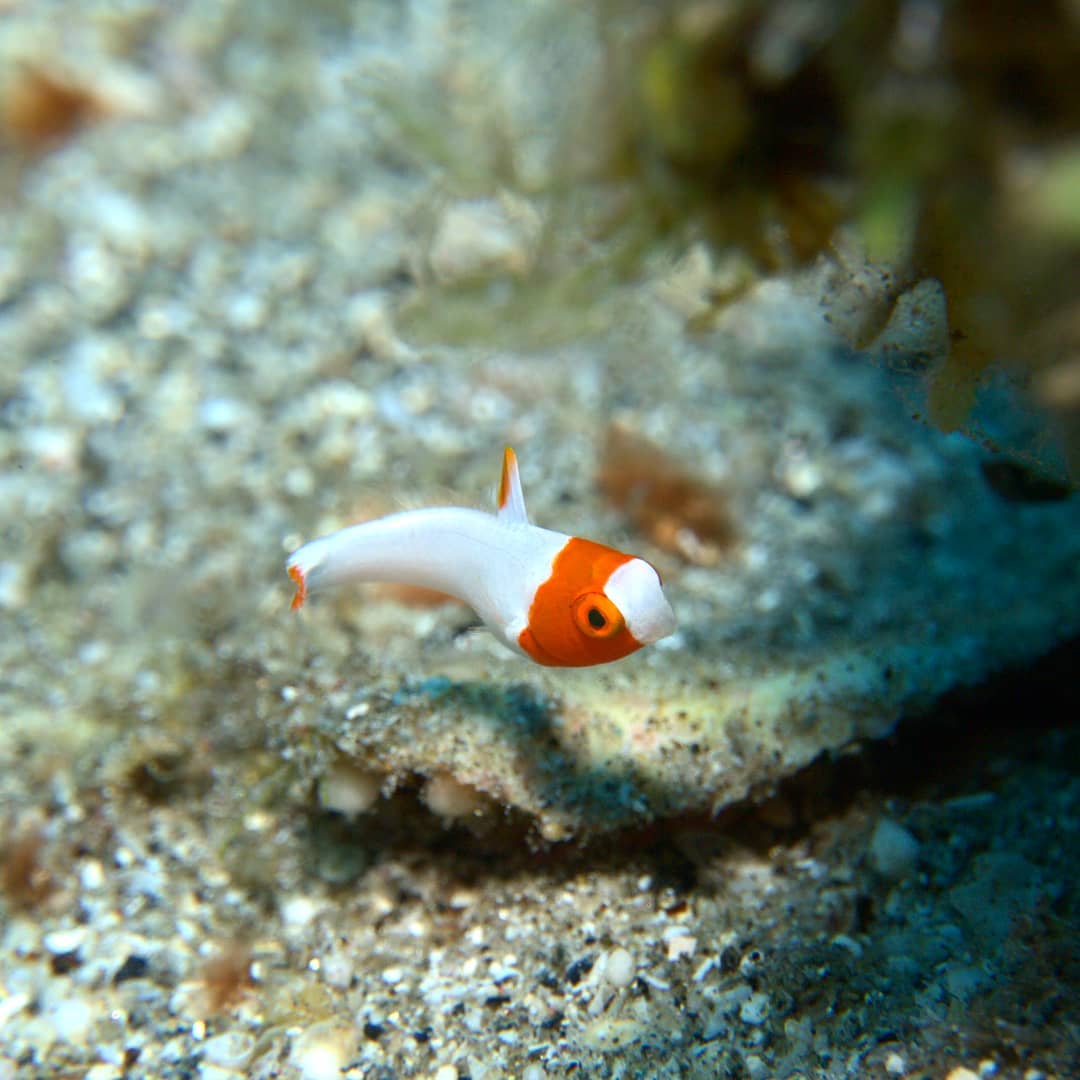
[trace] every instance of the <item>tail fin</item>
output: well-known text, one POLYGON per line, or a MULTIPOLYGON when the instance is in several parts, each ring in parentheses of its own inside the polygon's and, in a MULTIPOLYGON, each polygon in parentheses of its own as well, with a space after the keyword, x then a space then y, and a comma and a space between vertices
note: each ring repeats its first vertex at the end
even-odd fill
POLYGON ((287 571, 289 576, 298 587, 291 603, 291 610, 297 610, 302 607, 307 597, 307 584, 304 573, 299 565, 288 565, 287 571))

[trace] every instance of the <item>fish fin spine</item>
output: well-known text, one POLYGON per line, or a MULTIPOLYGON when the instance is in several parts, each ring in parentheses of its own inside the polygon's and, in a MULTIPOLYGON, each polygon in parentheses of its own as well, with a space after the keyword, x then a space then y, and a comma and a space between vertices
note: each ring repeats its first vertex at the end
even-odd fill
POLYGON ((528 523, 528 518, 516 455, 512 448, 506 446, 504 453, 502 471, 498 494, 497 513, 500 518, 510 522, 528 523))

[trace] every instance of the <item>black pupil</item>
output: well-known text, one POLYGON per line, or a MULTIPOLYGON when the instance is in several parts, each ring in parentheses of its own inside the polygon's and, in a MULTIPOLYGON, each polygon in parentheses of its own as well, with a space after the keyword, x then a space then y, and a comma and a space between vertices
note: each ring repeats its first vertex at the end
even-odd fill
POLYGON ((598 630, 603 628, 606 624, 607 620, 600 610, 596 608, 589 609, 587 618, 591 627, 598 630))

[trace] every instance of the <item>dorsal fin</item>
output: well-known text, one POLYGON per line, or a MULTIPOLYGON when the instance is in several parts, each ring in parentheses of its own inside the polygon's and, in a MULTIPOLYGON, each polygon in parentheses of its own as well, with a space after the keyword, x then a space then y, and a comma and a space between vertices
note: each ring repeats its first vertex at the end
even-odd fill
POLYGON ((528 518, 520 478, 516 455, 511 447, 505 447, 502 472, 498 494, 497 515, 499 519, 509 523, 528 523, 528 518))

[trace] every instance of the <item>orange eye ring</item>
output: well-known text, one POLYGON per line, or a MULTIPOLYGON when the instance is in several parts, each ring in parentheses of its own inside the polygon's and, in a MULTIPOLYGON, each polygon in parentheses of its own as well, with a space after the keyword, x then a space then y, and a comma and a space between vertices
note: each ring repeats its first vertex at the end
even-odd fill
POLYGON ((624 629, 625 621, 622 614, 613 602, 604 593, 585 593, 574 602, 572 611, 575 624, 582 633, 591 638, 609 639, 624 629))

